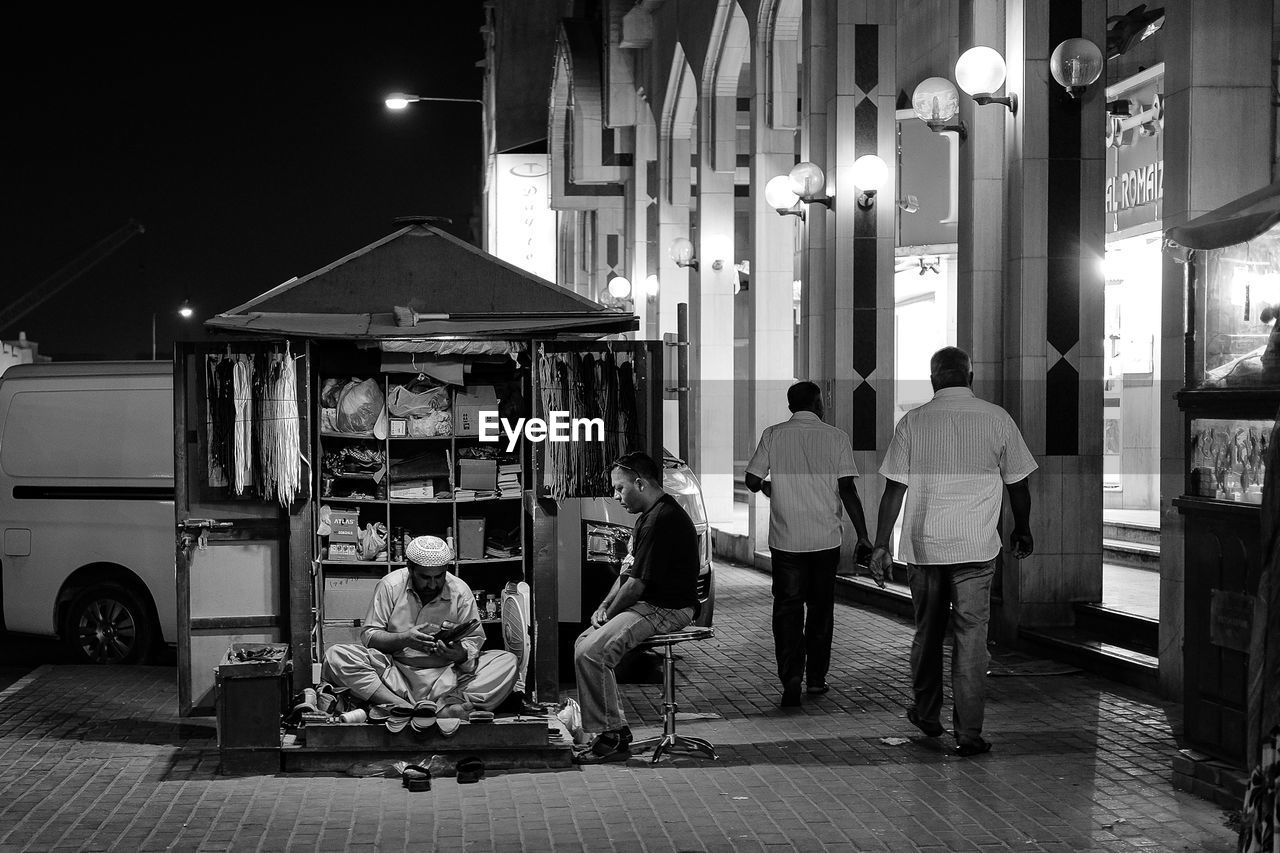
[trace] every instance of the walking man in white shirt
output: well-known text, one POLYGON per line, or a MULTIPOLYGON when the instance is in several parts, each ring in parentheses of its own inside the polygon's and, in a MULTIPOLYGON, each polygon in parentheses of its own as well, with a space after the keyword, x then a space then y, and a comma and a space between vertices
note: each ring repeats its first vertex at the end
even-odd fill
POLYGON ((834 613, 834 585, 842 539, 841 506, 848 513, 857 534, 859 549, 870 548, 864 513, 854 482, 858 474, 847 433, 823 422, 824 406, 820 389, 813 382, 803 381, 790 386, 787 393, 791 419, 766 428, 746 469, 745 482, 750 491, 763 493, 771 499, 769 541, 772 566, 773 620, 778 675, 783 687, 781 707, 800 706, 801 678, 805 676, 809 695, 821 695, 829 690, 826 678, 830 664, 834 613))
POLYGON ((1010 547, 1013 556, 1021 560, 1034 551, 1029 519, 1031 502, 1027 478, 1038 467, 1010 415, 1001 407, 975 398, 971 389, 973 376, 968 353, 949 346, 931 356, 931 381, 935 394, 931 401, 905 414, 898 425, 880 470, 887 483, 878 511, 876 545, 872 558, 872 574, 878 578, 892 567, 889 543, 905 494, 906 508, 899 549, 900 558, 907 563, 916 627, 910 657, 914 703, 907 718, 930 738, 945 733, 941 725, 943 642, 949 617, 955 637, 952 662, 953 722, 958 754, 968 756, 989 752, 991 744, 982 737, 985 698, 990 591, 1000 544, 997 526, 1001 511, 1001 485, 1008 490, 1014 521, 1010 547))

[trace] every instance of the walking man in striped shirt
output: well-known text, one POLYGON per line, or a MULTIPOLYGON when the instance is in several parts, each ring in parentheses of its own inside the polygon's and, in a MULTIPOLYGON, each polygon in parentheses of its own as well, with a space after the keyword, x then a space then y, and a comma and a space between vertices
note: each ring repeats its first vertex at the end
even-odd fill
POLYGON ((829 690, 826 678, 830 664, 834 613, 834 586, 842 540, 841 507, 848 513, 858 537, 859 550, 870 548, 864 513, 854 482, 858 474, 847 433, 823 422, 824 406, 819 386, 804 380, 791 386, 787 393, 791 419, 766 428, 746 469, 745 482, 750 491, 763 493, 771 499, 769 541, 772 562, 773 626, 778 674, 783 687, 781 707, 800 706, 801 678, 807 675, 807 693, 819 696, 829 690))
POLYGON ((906 507, 898 556, 907 563, 916 627, 910 658, 915 703, 906 717, 931 738, 945 733, 939 721, 942 702, 943 641, 949 618, 955 635, 952 661, 953 725, 959 755, 985 754, 992 747, 982 736, 988 654, 986 649, 992 579, 1001 545, 997 528, 1001 510, 1001 486, 1008 490, 1014 521, 1010 545, 1013 556, 1022 560, 1034 551, 1029 519, 1031 500, 1027 478, 1038 467, 1010 415, 1002 407, 977 399, 971 389, 973 376, 969 354, 955 347, 945 347, 931 357, 930 370, 934 396, 928 403, 906 413, 898 424, 880 471, 887 481, 878 511, 876 545, 872 558, 873 577, 891 569, 890 538, 905 495, 906 507))

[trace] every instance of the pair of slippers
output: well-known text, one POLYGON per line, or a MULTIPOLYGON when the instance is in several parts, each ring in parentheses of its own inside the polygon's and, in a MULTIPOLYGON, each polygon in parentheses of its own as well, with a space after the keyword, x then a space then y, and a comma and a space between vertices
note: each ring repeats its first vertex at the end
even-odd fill
MULTIPOLYGON (((430 767, 419 764, 412 764, 404 767, 401 773, 403 787, 412 792, 430 791, 432 773, 430 767)), ((454 766, 454 773, 459 784, 470 784, 477 783, 484 777, 485 769, 483 762, 478 757, 468 756, 459 760, 454 766)), ((437 756, 433 756, 432 765, 437 765, 437 756)))
POLYGON ((373 724, 384 724, 389 731, 397 733, 410 726, 416 731, 425 732, 434 726, 446 737, 452 736, 465 721, 459 717, 453 716, 445 717, 436 715, 441 710, 434 702, 424 701, 412 707, 389 705, 372 705, 368 712, 368 721, 373 724))

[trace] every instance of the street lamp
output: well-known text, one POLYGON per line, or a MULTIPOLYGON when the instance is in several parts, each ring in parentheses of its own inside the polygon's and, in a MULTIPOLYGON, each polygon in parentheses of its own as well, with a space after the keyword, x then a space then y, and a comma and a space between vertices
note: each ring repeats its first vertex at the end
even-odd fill
POLYGON ((472 232, 477 245, 484 246, 488 241, 486 236, 487 216, 484 211, 484 195, 488 179, 488 175, 486 170, 488 134, 485 128, 484 101, 480 99, 465 98, 432 97, 400 92, 395 92, 386 96, 384 102, 387 109, 393 111, 404 111, 411 103, 427 102, 462 103, 478 104, 482 107, 481 118, 480 186, 481 214, 480 233, 472 232))
MULTIPOLYGON (((157 326, 158 312, 152 311, 151 333, 152 341, 152 361, 156 360, 157 356, 157 326)), ((182 304, 176 312, 182 319, 189 319, 196 313, 188 298, 182 304)))
POLYGON ((451 98, 422 96, 405 93, 392 93, 384 99, 385 106, 392 110, 405 110, 409 104, 423 101, 434 102, 473 103, 483 105, 483 101, 479 99, 465 98, 451 98))

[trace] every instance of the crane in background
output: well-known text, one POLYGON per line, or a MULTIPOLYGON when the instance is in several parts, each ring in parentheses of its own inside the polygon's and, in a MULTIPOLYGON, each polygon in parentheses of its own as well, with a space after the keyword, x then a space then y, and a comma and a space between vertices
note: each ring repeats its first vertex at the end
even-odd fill
POLYGON ((15 301, 0 309, 0 333, 12 326, 47 300, 55 295, 101 261, 112 254, 132 238, 145 232, 145 226, 131 218, 125 225, 103 238, 15 301))

